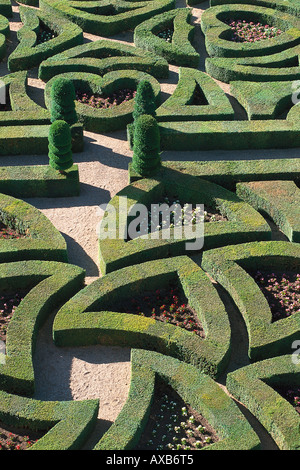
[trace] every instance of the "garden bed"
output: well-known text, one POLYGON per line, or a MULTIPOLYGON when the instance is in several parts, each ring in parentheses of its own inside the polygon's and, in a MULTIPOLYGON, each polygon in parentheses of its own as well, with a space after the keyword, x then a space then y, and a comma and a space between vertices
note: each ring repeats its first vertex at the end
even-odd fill
POLYGON ((258 271, 253 276, 268 301, 272 314, 272 322, 289 317, 289 316, 300 312, 300 274, 291 273, 269 272, 262 272, 258 271))
POLYGON ((213 429, 205 419, 188 404, 168 385, 164 382, 160 381, 155 385, 155 393, 153 402, 150 411, 149 419, 138 444, 135 450, 198 450, 211 444, 218 441, 218 437, 213 429))
POLYGON ((0 240, 3 239, 18 239, 28 237, 28 235, 19 233, 18 231, 0 222, 0 240))
POLYGON ((275 387, 273 386, 276 392, 277 392, 291 404, 300 415, 300 387, 293 387, 281 386, 275 387))
POLYGON ((83 104, 85 104, 91 107, 99 109, 105 109, 113 107, 129 101, 133 99, 136 94, 136 90, 126 88, 117 91, 107 96, 105 96, 98 94, 84 93, 80 91, 76 90, 76 100, 83 104))
POLYGON ((270 39, 279 36, 283 31, 275 26, 267 25, 269 24, 264 25, 258 22, 249 21, 238 19, 240 20, 231 20, 223 21, 231 27, 232 35, 231 40, 235 42, 254 42, 266 39, 270 39))
POLYGON ((174 33, 174 28, 173 26, 171 27, 166 28, 159 32, 157 34, 158 37, 163 39, 168 42, 172 42, 172 38, 174 33))
POLYGON ((25 450, 29 448, 37 442, 37 441, 43 434, 26 429, 27 430, 11 426, 8 426, 0 420, 0 450, 25 450))
POLYGON ((5 342, 6 338, 6 333, 8 325, 12 317, 15 310, 20 303, 23 299, 26 294, 25 291, 21 293, 13 294, 5 294, 0 297, 0 340, 5 342))
POLYGON ((39 30, 37 34, 37 41, 36 43, 37 45, 42 44, 58 36, 58 34, 54 31, 52 30, 42 22, 40 20, 40 25, 39 30))

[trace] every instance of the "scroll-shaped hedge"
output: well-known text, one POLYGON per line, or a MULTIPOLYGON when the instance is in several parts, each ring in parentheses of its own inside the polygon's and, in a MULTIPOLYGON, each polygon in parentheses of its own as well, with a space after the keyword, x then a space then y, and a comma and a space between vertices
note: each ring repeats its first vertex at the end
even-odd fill
POLYGON ((139 263, 146 260, 161 258, 198 251, 203 248, 203 244, 197 248, 197 242, 204 234, 204 249, 206 249, 242 241, 267 240, 271 237, 270 228, 262 216, 233 193, 220 186, 202 179, 163 167, 161 171, 152 179, 142 179, 129 185, 115 195, 110 202, 99 227, 99 245, 100 267, 103 274, 126 266, 139 263), (120 236, 122 226, 128 227, 132 219, 130 215, 130 208, 134 209, 139 204, 143 204, 149 211, 152 204, 163 204, 165 196, 175 199, 179 199, 182 206, 186 204, 203 204, 218 210, 223 215, 227 217, 228 221, 203 223, 204 233, 196 224, 193 231, 184 230, 181 238, 175 232, 171 227, 169 235, 168 228, 159 230, 158 236, 153 236, 150 231, 149 234, 130 239, 120 236))
POLYGON ((178 66, 197 67, 199 62, 199 56, 192 44, 194 36, 194 26, 190 26, 191 12, 191 8, 180 8, 156 15, 137 26, 134 31, 134 42, 136 46, 146 50, 152 51, 156 54, 165 58, 170 63, 178 66), (168 42, 158 37, 158 33, 168 28, 174 29, 171 42, 168 42))
POLYGON ((204 374, 192 365, 181 362, 177 359, 168 357, 156 352, 133 349, 131 352, 132 376, 128 400, 114 423, 95 446, 93 450, 134 450, 145 427, 155 392, 155 379, 159 378, 169 385, 188 403, 212 425, 219 437, 219 441, 205 448, 207 450, 253 450, 261 448, 258 437, 234 402, 208 375, 204 374))
POLYGON ((164 354, 178 358, 194 365, 213 377, 219 376, 227 366, 230 349, 230 325, 225 308, 209 279, 199 266, 186 256, 163 260, 157 260, 127 267, 109 274, 95 281, 83 289, 61 308, 57 314, 53 326, 53 336, 56 346, 81 346, 99 344, 157 350, 164 354), (175 283, 182 288, 190 306, 195 310, 204 332, 204 338, 177 325, 160 321, 150 317, 124 312, 118 312, 118 306, 131 302, 132 298, 142 296, 144 293, 166 288, 175 283))
POLYGON ((0 207, 0 219, 4 224, 16 230, 21 234, 26 234, 29 236, 22 238, 6 239, 0 241, 0 258, 1 262, 35 259, 39 259, 59 261, 67 261, 67 249, 65 240, 61 233, 57 230, 46 216, 33 206, 23 201, 7 195, 1 194, 0 207))
POLYGON ((8 58, 8 64, 9 70, 13 72, 19 70, 30 69, 38 65, 44 60, 58 53, 77 45, 82 44, 83 40, 83 33, 81 28, 72 22, 48 14, 44 14, 37 10, 20 6, 20 15, 24 26, 17 32, 17 36, 20 42, 8 58), (53 31, 57 35, 52 40, 38 44, 37 39, 39 31, 41 25, 48 28, 53 31))
POLYGON ((291 272, 298 273, 300 269, 300 245, 291 242, 271 241, 265 241, 228 246, 204 252, 202 259, 201 266, 205 270, 228 291, 239 309, 245 321, 249 339, 249 356, 252 361, 256 361, 288 353, 294 340, 299 339, 300 321, 300 316, 299 312, 276 321, 272 321, 272 312, 268 301, 253 277, 256 271, 267 272, 291 272))

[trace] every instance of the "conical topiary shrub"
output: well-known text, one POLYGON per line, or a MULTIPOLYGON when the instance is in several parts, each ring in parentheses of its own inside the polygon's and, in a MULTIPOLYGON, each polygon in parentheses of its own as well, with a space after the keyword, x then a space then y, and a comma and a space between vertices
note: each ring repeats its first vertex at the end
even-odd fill
POLYGON ((62 120, 66 121, 69 125, 73 125, 78 120, 77 115, 75 108, 75 103, 76 95, 74 86, 72 81, 66 78, 62 77, 57 77, 53 82, 50 93, 50 106, 51 122, 54 122, 56 120, 62 120))
POLYGON ((142 176, 148 177, 155 173, 161 167, 160 148, 160 137, 158 125, 156 120, 153 116, 144 114, 138 117, 135 122, 133 143, 133 147, 132 168, 142 176))
POLYGON ((140 115, 145 114, 150 115, 154 117, 156 116, 156 108, 154 91, 150 82, 146 80, 141 80, 138 84, 134 103, 133 118, 135 121, 140 115))
POLYGON ((49 133, 48 142, 48 147, 49 165, 53 168, 60 171, 62 173, 73 165, 72 152, 72 142, 70 126, 66 122, 62 120, 57 120, 51 124, 49 133))

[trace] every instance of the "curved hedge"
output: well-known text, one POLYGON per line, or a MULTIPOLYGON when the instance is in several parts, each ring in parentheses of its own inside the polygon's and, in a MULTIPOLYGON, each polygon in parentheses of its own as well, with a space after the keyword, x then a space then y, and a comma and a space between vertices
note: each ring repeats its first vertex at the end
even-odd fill
POLYGON ((178 66, 197 67, 199 62, 199 56, 192 44, 195 27, 190 25, 191 15, 192 15, 191 8, 180 8, 156 15, 137 26, 134 31, 134 42, 137 47, 154 52, 156 54, 165 58, 170 63, 178 66), (157 33, 171 26, 175 29, 170 43, 158 37, 157 33))
POLYGON ((135 28, 141 22, 157 14, 174 8, 175 4, 174 0, 146 0, 142 2, 137 6, 133 3, 121 0, 110 2, 112 3, 101 5, 95 1, 91 1, 86 5, 80 4, 76 1, 56 0, 40 0, 39 5, 42 10, 52 15, 57 15, 61 17, 66 18, 77 24, 86 32, 97 35, 101 32, 101 36, 107 37, 125 31, 135 28))
POLYGON ((0 365, 0 382, 1 390, 27 396, 32 396, 34 392, 34 372, 32 363, 38 331, 52 311, 65 302, 83 286, 85 272, 80 267, 53 261, 28 260, 16 262, 0 264, 1 293, 11 293, 12 289, 17 290, 26 290, 31 289, 15 310, 14 314, 8 325, 7 331, 5 363, 0 365))
POLYGON ((8 58, 8 69, 13 72, 19 70, 30 69, 38 65, 44 60, 58 53, 75 46, 83 43, 83 33, 80 27, 69 21, 60 19, 49 14, 44 14, 37 10, 20 6, 20 16, 24 26, 18 30, 17 35, 20 42, 8 58), (45 25, 56 33, 57 37, 41 44, 37 44, 37 35, 39 31, 40 24, 45 25))
POLYGON ((256 450, 260 448, 259 439, 235 403, 210 377, 191 365, 155 352, 133 349, 131 353, 132 370, 129 397, 120 414, 110 428, 95 446, 93 450, 134 450, 145 427, 149 415, 151 403, 155 395, 155 381, 158 377, 169 385, 188 403, 206 419, 213 427, 218 435, 219 441, 205 448, 205 450, 256 450))
POLYGON ((159 236, 154 238, 151 234, 133 239, 129 241, 118 235, 123 223, 128 225, 131 220, 128 216, 130 207, 139 204, 144 204, 148 209, 152 203, 162 203, 164 194, 182 199, 183 203, 205 204, 219 209, 222 214, 227 216, 228 221, 220 223, 204 223, 204 248, 207 249, 236 242, 260 240, 268 240, 271 236, 270 228, 261 215, 231 192, 213 183, 163 167, 154 179, 142 179, 131 184, 116 194, 109 203, 111 210, 107 210, 101 222, 99 234, 99 247, 100 267, 103 274, 120 268, 147 260, 183 254, 195 251, 195 246, 187 247, 187 242, 194 243, 199 238, 200 230, 195 231, 191 234, 185 232, 180 239, 170 228, 170 236, 166 236, 162 229, 159 236), (116 213, 116 227, 113 221, 116 213), (113 235, 115 227, 117 235, 113 235))
POLYGON ((249 273, 255 270, 288 271, 298 271, 300 267, 300 245, 291 242, 271 241, 265 241, 228 246, 203 252, 201 267, 207 272, 228 291, 239 309, 245 321, 249 339, 249 356, 253 362, 279 355, 286 354, 290 351, 292 342, 299 339, 300 319, 300 313, 296 313, 287 318, 272 322, 272 315, 268 302, 253 278, 249 273))
POLYGON ((22 234, 28 234, 30 237, 0 240, 0 262, 16 261, 34 259, 40 259, 58 261, 67 261, 67 246, 64 238, 58 230, 53 225, 48 218, 37 209, 31 205, 23 201, 7 195, 1 194, 0 205, 0 220, 6 225, 18 231, 22 234))
MULTIPOLYGON (((109 95, 114 92, 121 89, 126 88, 136 89, 138 83, 144 79, 148 80, 152 85, 155 95, 156 102, 160 103, 160 85, 156 79, 150 75, 144 72, 135 70, 121 70, 111 72, 106 74, 102 77, 98 75, 89 73, 77 72, 60 74, 59 77, 69 78, 74 84, 77 91, 95 94, 109 95)), ((132 121, 132 116, 134 101, 130 100, 119 105, 104 109, 98 109, 76 101, 76 112, 80 122, 82 122, 84 129, 93 132, 109 132, 125 128, 128 123, 132 121)), ((45 90, 45 101, 46 105, 50 110, 50 92, 53 82, 59 76, 55 76, 47 82, 45 90)))
POLYGON ((232 394, 234 398, 243 403, 247 408, 260 422, 275 441, 280 450, 300 450, 299 425, 299 414, 288 401, 279 394, 274 388, 284 386, 289 388, 296 387, 300 388, 300 367, 299 362, 293 361, 291 354, 286 355, 265 360, 242 368, 228 374, 226 384, 228 391, 232 394))
POLYGON ((53 336, 56 346, 81 346, 97 344, 114 345, 154 350, 187 361, 213 377, 219 376, 227 365, 230 349, 230 327, 226 311, 216 291, 204 272, 192 260, 184 256, 163 260, 157 260, 127 267, 109 274, 93 282, 77 294, 59 310, 55 318, 53 326, 53 336), (190 305, 196 312, 204 330, 205 338, 201 338, 197 335, 173 324, 161 322, 155 319, 128 313, 118 313, 115 309, 125 301, 139 295, 169 286, 170 282, 176 282, 181 285, 190 305))
POLYGON ((106 73, 117 70, 130 70, 134 69, 148 73, 157 78, 167 78, 169 73, 167 61, 161 57, 157 57, 154 53, 129 45, 106 40, 96 40, 70 49, 54 56, 42 62, 39 68, 39 78, 46 81, 58 74, 72 72, 93 73, 99 75, 103 75, 106 73))

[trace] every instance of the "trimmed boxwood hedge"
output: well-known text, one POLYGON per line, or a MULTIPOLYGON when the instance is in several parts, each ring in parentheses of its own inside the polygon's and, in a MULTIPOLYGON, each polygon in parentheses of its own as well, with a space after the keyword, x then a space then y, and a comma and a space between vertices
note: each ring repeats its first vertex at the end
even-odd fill
MULTIPOLYGON (((222 186, 232 191, 236 191, 236 184, 240 182, 271 181, 295 181, 298 185, 300 181, 300 162, 299 158, 289 158, 279 159, 239 160, 194 161, 163 161, 162 166, 168 169, 204 179, 222 186)), ((131 162, 128 167, 129 183, 134 182, 142 178, 133 170, 131 162)))
POLYGON ((300 190, 294 181, 266 181, 264 182, 257 182, 241 183, 237 184, 237 193, 240 198, 244 200, 257 210, 266 214, 286 236, 291 241, 299 243, 300 239, 300 190))
POLYGON ((240 311, 245 321, 249 339, 249 346, 248 350, 250 359, 254 362, 279 355, 286 354, 291 350, 292 341, 299 339, 300 319, 300 313, 296 313, 291 316, 272 323, 272 315, 268 302, 253 278, 248 272, 259 270, 264 271, 268 270, 284 272, 285 270, 299 272, 300 266, 300 245, 295 243, 279 241, 264 241, 228 246, 206 251, 202 254, 201 267, 226 289, 233 299, 240 311))
POLYGON ((256 5, 232 5, 221 5, 212 7, 204 11, 201 17, 201 29, 205 36, 205 44, 207 53, 212 57, 243 57, 264 56, 277 53, 291 47, 299 45, 300 41, 300 19, 296 18, 292 15, 256 5), (245 20, 249 22, 253 21, 278 27, 283 31, 281 34, 271 39, 258 41, 254 43, 246 42, 236 42, 231 40, 232 34, 230 26, 224 23, 224 20, 245 20))
POLYGON ((186 247, 187 242, 194 243, 199 236, 200 230, 191 234, 184 233, 182 238, 178 239, 170 228, 170 236, 166 237, 162 230, 157 238, 151 238, 151 234, 128 241, 118 235, 123 223, 128 224, 131 220, 128 216, 130 207, 136 204, 143 204, 149 208, 152 203, 162 202, 163 194, 176 196, 185 203, 192 204, 205 204, 218 209, 222 214, 227 216, 228 221, 220 223, 204 223, 204 249, 207 249, 243 241, 266 240, 271 239, 271 232, 268 225, 261 215, 233 193, 220 186, 206 180, 185 174, 164 166, 153 179, 142 179, 125 187, 110 200, 109 207, 102 220, 99 232, 99 251, 100 267, 102 274, 130 265, 139 263, 142 261, 194 252, 195 247, 186 247), (115 212, 116 214, 116 227, 115 226, 115 212), (116 237, 113 231, 116 228, 116 237))
POLYGON ((281 396, 276 390, 277 387, 288 387, 288 389, 295 387, 300 387, 300 363, 292 360, 291 353, 283 356, 277 357, 246 366, 228 374, 226 384, 228 391, 232 394, 234 398, 243 403, 246 407, 259 421, 273 438, 280 450, 300 450, 299 425, 299 414, 288 401, 281 396))
POLYGON ((99 75, 103 75, 109 72, 117 70, 139 70, 148 73, 157 78, 167 78, 169 74, 168 65, 167 61, 161 57, 157 57, 154 53, 129 45, 106 40, 96 40, 70 49, 62 53, 58 54, 42 62, 39 68, 39 78, 46 81, 55 76, 62 73, 72 72, 93 73, 99 75))
POLYGON ((5 363, 0 365, 0 382, 1 390, 27 396, 32 396, 34 392, 34 372, 32 363, 38 331, 49 315, 57 308, 83 287, 85 271, 79 267, 54 261, 32 260, 0 264, 1 293, 12 293, 12 290, 26 290, 31 289, 15 310, 14 314, 8 325, 6 341, 6 357, 5 363))
POLYGON ((27 260, 32 259, 39 259, 61 261, 68 261, 66 242, 64 238, 45 215, 33 206, 21 200, 5 194, 1 194, 0 203, 0 220, 6 225, 17 230, 23 234, 28 234, 31 236, 25 238, 0 240, 0 263, 11 261, 27 260))
MULTIPOLYGON (((300 17, 300 8, 298 2, 294 0, 247 0, 247 3, 252 5, 261 6, 269 8, 273 8, 276 10, 282 11, 298 17, 300 17)), ((237 3, 236 0, 210 0, 210 5, 213 6, 227 4, 237 3)))
POLYGON ((39 4, 42 11, 57 16, 66 18, 79 25, 85 32, 97 35, 101 32, 101 36, 107 37, 135 28, 139 23, 157 14, 175 8, 175 0, 151 0, 140 2, 138 6, 129 2, 120 0, 112 1, 108 4, 101 5, 96 1, 91 1, 86 5, 80 4, 76 1, 56 0, 40 0, 39 4))
POLYGON ((65 19, 61 19, 49 14, 44 14, 37 10, 20 6, 20 16, 24 26, 17 32, 17 36, 20 42, 8 58, 8 67, 10 71, 15 71, 19 70, 30 69, 40 64, 43 60, 65 50, 83 43, 83 32, 81 28, 75 24, 65 19), (37 44, 37 35, 39 31, 40 24, 44 25, 55 32, 58 36, 48 41, 41 44, 37 44))
POLYGON ((43 432, 46 434, 39 438, 28 450, 58 450, 79 450, 82 446, 96 424, 99 405, 99 400, 71 401, 43 401, 14 395, 0 390, 0 419, 6 425, 43 432))
MULTIPOLYGON (((160 84, 155 78, 145 72, 134 70, 121 70, 107 73, 102 77, 95 74, 79 72, 69 72, 54 77, 47 82, 45 90, 45 101, 46 105, 50 110, 50 92, 53 81, 60 77, 71 79, 77 91, 94 94, 102 94, 107 96, 114 92, 125 88, 136 89, 138 83, 142 80, 147 79, 151 84, 154 91, 157 104, 160 104, 160 84)), ((101 133, 113 131, 125 128, 127 124, 133 120, 132 116, 134 100, 130 100, 119 105, 106 109, 97 109, 76 101, 76 111, 79 121, 82 122, 84 129, 88 131, 101 133)))
POLYGON ((109 274, 95 281, 79 292, 57 312, 53 326, 53 336, 56 346, 80 346, 100 344, 155 350, 191 363, 213 377, 219 376, 227 366, 230 350, 230 326, 225 308, 211 282, 199 266, 186 256, 162 260, 157 260, 127 267, 109 274), (177 326, 134 314, 126 313, 118 313, 115 309, 126 300, 130 301, 135 296, 169 286, 170 282, 176 282, 181 285, 191 307, 195 309, 204 330, 205 338, 200 338, 194 333, 177 326))
POLYGON ((12 166, 0 167, 0 185, 2 193, 13 196, 17 198, 48 197, 71 197, 80 195, 80 186, 78 166, 74 165, 63 174, 53 169, 48 165, 36 165, 32 166, 12 166))
POLYGON ((194 27, 190 24, 192 13, 192 8, 179 8, 156 15, 137 26, 134 31, 134 42, 136 46, 146 50, 152 51, 156 54, 165 58, 170 63, 178 66, 197 67, 199 63, 200 56, 193 46, 192 43, 194 36, 194 27), (170 27, 174 28, 171 42, 166 41, 157 36, 158 32, 170 27))
POLYGON ((204 448, 203 450, 256 450, 260 449, 259 439, 233 400, 210 377, 191 365, 155 352, 133 349, 131 353, 131 360, 132 368, 130 389, 128 399, 116 420, 95 446, 93 450, 133 450, 138 443, 147 422, 151 405, 155 396, 155 383, 157 379, 164 381, 176 391, 186 403, 188 403, 208 421, 218 435, 219 441, 204 448))

